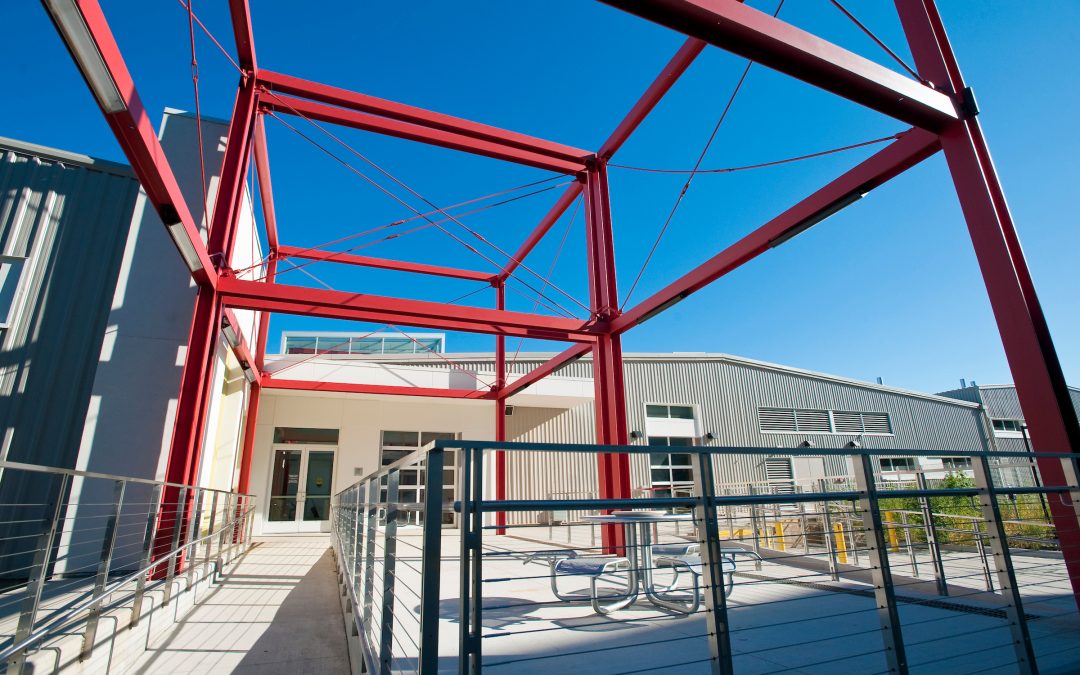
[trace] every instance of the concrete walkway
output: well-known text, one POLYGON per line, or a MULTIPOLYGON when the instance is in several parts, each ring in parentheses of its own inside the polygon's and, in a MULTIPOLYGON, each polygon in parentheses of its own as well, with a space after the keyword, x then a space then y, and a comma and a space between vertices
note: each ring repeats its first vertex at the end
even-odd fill
POLYGON ((197 599, 195 608, 174 627, 150 643, 146 651, 127 672, 144 673, 257 673, 264 675, 303 673, 349 673, 349 664, 328 535, 264 537, 256 541, 253 548, 235 564, 209 592, 197 599))

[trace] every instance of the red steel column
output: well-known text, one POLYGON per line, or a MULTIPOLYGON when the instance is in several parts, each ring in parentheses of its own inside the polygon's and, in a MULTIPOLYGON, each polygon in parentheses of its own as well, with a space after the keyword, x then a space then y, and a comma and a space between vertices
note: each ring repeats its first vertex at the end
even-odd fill
MULTIPOLYGON (((1035 451, 1043 452, 1080 453, 1080 427, 1063 374, 998 177, 974 111, 968 110, 967 118, 947 126, 941 133, 941 143, 970 233, 1035 451)), ((934 0, 896 0, 896 5, 920 75, 932 81, 938 89, 961 98, 966 88, 934 0)), ((1058 499, 1049 499, 1049 504, 1076 601, 1080 608, 1080 525, 1071 505, 1066 506, 1058 499)), ((1038 465, 1045 486, 1067 485, 1060 461, 1039 458, 1038 465)))
MULTIPOLYGON (((221 320, 222 308, 216 292, 211 287, 201 287, 198 292, 189 336, 176 411, 174 429, 167 463, 165 481, 172 483, 195 485, 198 473, 199 454, 203 444, 210 394, 211 381, 221 320)), ((177 506, 180 488, 168 487, 164 492, 161 515, 154 547, 155 560, 170 550, 174 527, 185 522, 191 503, 191 492, 185 505, 177 506)), ((178 569, 182 567, 182 559, 178 558, 178 569)))
MULTIPOLYGON (((586 176, 585 199, 590 305, 600 322, 608 322, 618 315, 618 301, 606 164, 601 161, 591 161, 586 176)), ((621 336, 607 332, 599 337, 593 350, 593 369, 596 423, 596 443, 606 445, 624 445, 628 442, 621 342, 621 336)), ((631 498, 629 459, 627 454, 605 453, 598 456, 599 495, 601 499, 631 498)), ((606 553, 625 553, 625 533, 620 527, 604 526, 602 530, 602 543, 606 553)))
MULTIPOLYGON (((495 389, 496 393, 495 408, 495 441, 500 442, 506 442, 506 399, 501 396, 502 389, 506 386, 506 361, 505 336, 499 334, 496 338, 495 368, 496 372, 495 389)), ((506 451, 497 450, 495 454, 496 500, 503 501, 507 499, 507 462, 506 451)), ((497 297, 497 309, 505 310, 505 281, 500 279, 495 282, 497 297)), ((496 525, 504 527, 507 523, 507 513, 499 510, 496 514, 496 525)), ((506 529, 496 529, 496 534, 506 534, 506 529)))
MULTIPOLYGON (((244 493, 249 492, 250 482, 250 473, 262 386, 255 382, 251 387, 245 424, 239 474, 237 484, 237 491, 244 493)), ((268 335, 270 316, 269 312, 261 312, 260 317, 254 355, 255 365, 259 373, 264 373, 265 357, 268 335)), ((267 264, 266 283, 273 283, 276 274, 277 262, 276 258, 271 257, 267 264)))

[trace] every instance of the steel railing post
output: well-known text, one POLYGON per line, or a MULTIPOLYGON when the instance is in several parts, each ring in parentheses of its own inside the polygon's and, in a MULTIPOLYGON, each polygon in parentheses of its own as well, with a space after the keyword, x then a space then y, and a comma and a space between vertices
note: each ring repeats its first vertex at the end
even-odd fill
POLYGON ((888 555, 887 543, 878 502, 878 495, 872 458, 868 453, 854 456, 856 484, 860 493, 859 505, 862 512, 864 529, 872 535, 867 547, 871 576, 875 587, 874 592, 887 664, 890 672, 904 674, 908 673, 908 666, 888 555))
POLYGON ((392 668, 395 597, 394 586, 396 582, 396 555, 400 470, 396 469, 389 472, 387 479, 386 518, 384 543, 381 628, 379 659, 381 675, 390 675, 392 668))
POLYGON ((482 523, 483 513, 481 507, 483 496, 483 451, 475 448, 463 448, 461 511, 461 605, 460 609, 461 641, 460 674, 478 675, 481 669, 482 653, 481 635, 482 627, 482 523))
MULTIPOLYGON (((928 549, 935 572, 935 578, 939 594, 947 597, 949 593, 943 559, 941 553, 929 498, 920 496, 919 500, 924 522, 925 533, 927 538, 928 549)), ((919 472, 916 476, 918 490, 927 490, 927 482, 924 474, 919 472)))
POLYGON ((442 516, 445 450, 435 447, 427 456, 421 571, 420 610, 419 675, 434 675, 438 672, 442 537, 442 516))
POLYGON ((364 530, 361 526, 361 513, 365 506, 366 496, 362 499, 362 491, 366 493, 366 485, 357 485, 354 491, 355 495, 354 504, 352 511, 352 519, 351 528, 352 532, 351 553, 351 558, 348 563, 350 574, 350 584, 355 597, 358 587, 356 581, 359 566, 358 561, 362 548, 364 530))
POLYGON ((186 567, 187 586, 189 590, 194 586, 198 544, 197 543, 201 521, 203 504, 205 493, 204 489, 198 488, 194 490, 193 502, 194 506, 194 516, 189 520, 184 554, 187 560, 186 567))
MULTIPOLYGON (((212 534, 216 525, 219 493, 215 490, 212 495, 211 509, 208 524, 208 535, 212 534)), ((210 559, 212 551, 213 537, 209 535, 205 543, 205 547, 202 564, 204 577, 209 576, 210 563, 210 559)))
POLYGON ((126 481, 118 479, 115 483, 115 491, 114 495, 115 507, 106 524, 102 542, 102 550, 92 595, 94 599, 93 603, 90 607, 85 628, 83 645, 80 655, 80 660, 85 660, 92 655, 95 642, 97 629, 100 618, 102 594, 108 578, 115 547, 117 526, 123 504, 126 487, 126 481))
POLYGON ((900 514, 905 540, 905 545, 907 549, 910 564, 912 568, 912 576, 918 579, 919 573, 918 563, 914 550, 910 529, 908 525, 907 513, 901 510, 900 514))
MULTIPOLYGON (((695 511, 702 562, 702 571, 706 579, 704 586, 707 628, 707 634, 712 638, 709 643, 712 660, 712 672, 721 675, 730 675, 734 672, 722 564, 721 548, 715 501, 716 491, 713 465, 711 455, 707 453, 701 453, 695 456, 697 466, 693 476, 698 502, 695 511)), ((752 484, 748 489, 753 490, 752 484)))
POLYGON ((178 550, 183 522, 182 514, 186 506, 188 487, 182 487, 179 493, 174 514, 172 539, 169 553, 171 556, 168 562, 166 580, 163 596, 162 606, 168 605, 172 597, 172 583, 176 574, 179 555, 178 550))
MULTIPOLYGON (((833 526, 830 509, 830 502, 827 500, 822 503, 823 533, 827 554, 828 565, 831 579, 835 582, 839 580, 837 556, 833 530, 833 526)), ((819 478, 819 491, 823 493, 827 492, 825 480, 819 478)))
MULTIPOLYGON (((144 569, 151 564, 153 553, 153 545, 156 535, 159 518, 159 510, 165 487, 159 483, 154 489, 149 508, 145 530, 140 569, 144 569)), ((136 586, 129 625, 133 627, 137 626, 141 618, 141 611, 147 578, 147 574, 141 574, 136 581, 136 586)))
MULTIPOLYGON (((225 495, 225 505, 222 517, 222 525, 218 539, 218 548, 215 560, 215 574, 220 575, 223 568, 223 551, 227 530, 226 524, 228 521, 228 514, 232 508, 233 502, 233 495, 230 493, 225 495)), ((211 536, 209 540, 211 543, 215 537, 211 536)), ((212 535, 212 531, 207 534, 212 535)))
MULTIPOLYGON (((750 522, 753 533, 753 546, 755 571, 761 571, 761 550, 759 538, 759 522, 757 514, 757 506, 754 504, 750 504, 750 522)), ((753 484, 748 484, 747 489, 748 495, 753 496, 756 492, 753 484)))
POLYGON ((971 519, 971 526, 974 540, 983 570, 985 584, 987 591, 991 593, 995 591, 990 563, 987 557, 986 547, 984 543, 981 530, 977 519, 971 519))
MULTIPOLYGON (((65 473, 61 478, 59 488, 55 494, 51 509, 47 509, 43 523, 43 533, 39 538, 27 584, 25 597, 17 626, 13 643, 17 644, 31 634, 36 619, 45 579, 48 572, 48 563, 64 506, 64 497, 69 484, 70 476, 65 473)), ((9 659, 7 672, 17 674, 21 673, 25 660, 25 652, 20 652, 9 659)))
POLYGON ((979 490, 979 499, 982 515, 988 527, 988 538, 998 575, 1003 597, 1008 601, 1005 610, 1012 636, 1018 671, 1023 674, 1037 673, 1036 659, 1019 588, 1011 559, 1006 532, 1001 517, 988 457, 972 457, 972 465, 976 486, 979 490))
POLYGON ((375 560, 375 542, 377 534, 377 523, 378 505, 381 500, 381 486, 379 478, 372 478, 368 484, 368 498, 366 520, 365 556, 364 583, 363 614, 362 624, 366 633, 370 632, 372 614, 375 560))

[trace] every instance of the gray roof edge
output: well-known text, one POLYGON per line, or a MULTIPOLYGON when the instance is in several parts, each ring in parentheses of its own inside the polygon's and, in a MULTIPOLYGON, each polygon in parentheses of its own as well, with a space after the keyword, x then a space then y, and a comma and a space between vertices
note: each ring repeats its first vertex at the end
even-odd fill
MULTIPOLYGON (((873 383, 799 368, 720 353, 627 353, 623 355, 624 360, 685 361, 722 361, 746 366, 775 371, 893 394, 908 396, 971 409, 979 408, 980 404, 934 394, 873 383)), ((429 354, 405 354, 386 358, 391 355, 371 355, 375 358, 361 357, 365 360, 397 362, 433 360, 429 354)), ((490 352, 455 352, 443 355, 450 359, 463 360, 490 360, 494 358, 494 354, 490 352)), ((548 353, 520 353, 517 360, 549 359, 557 354, 553 352, 548 353)), ((587 354, 583 359, 592 358, 587 354)))
POLYGON ((0 136, 0 147, 22 154, 38 156, 66 164, 73 164, 89 169, 129 178, 135 180, 134 172, 130 166, 125 164, 96 158, 90 156, 0 136))

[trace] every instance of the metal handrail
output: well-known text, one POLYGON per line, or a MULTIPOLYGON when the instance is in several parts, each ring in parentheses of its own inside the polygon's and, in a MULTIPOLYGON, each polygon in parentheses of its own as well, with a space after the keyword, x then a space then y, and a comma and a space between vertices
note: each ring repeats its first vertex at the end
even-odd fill
MULTIPOLYGON (((168 604, 180 557, 185 551, 192 554, 187 570, 188 586, 193 584, 198 548, 206 544, 206 556, 202 563, 218 573, 223 565, 223 551, 230 561, 235 548, 249 542, 254 506, 251 494, 120 475, 0 460, 0 473, 23 472, 60 478, 50 489, 46 505, 50 517, 25 519, 22 524, 41 523, 42 531, 17 538, 39 538, 37 548, 16 553, 34 557, 31 565, 21 568, 28 575, 17 628, 10 645, 0 650, 0 662, 7 661, 8 672, 21 673, 28 652, 46 640, 79 623, 85 624, 81 658, 88 658, 93 653, 98 624, 103 612, 132 600, 132 627, 139 622, 147 576, 154 570, 166 569, 165 578, 152 583, 151 589, 166 584, 163 606, 168 604), (99 561, 76 569, 58 572, 78 577, 86 570, 86 579, 94 584, 88 589, 77 591, 83 596, 67 608, 46 618, 42 624, 36 625, 43 590, 47 579, 55 577, 53 566, 71 558, 72 542, 67 542, 68 552, 62 555, 63 537, 95 530, 102 531, 99 561), (117 546, 118 535, 125 509, 133 506, 149 506, 138 512, 145 523, 139 555, 139 569, 113 581, 109 581, 114 555, 132 545, 117 546), (70 498, 75 479, 106 481, 114 485, 114 499, 81 503, 70 498), (109 511, 99 517, 76 514, 73 518, 107 518, 102 527, 67 531, 60 525, 70 518, 67 511, 75 505, 108 507, 109 511), (124 501, 132 484, 154 487, 148 502, 124 501), (172 543, 169 551, 153 560, 154 542, 166 533, 172 543), (207 534, 200 534, 203 503, 212 498, 207 534), (174 508, 170 533, 159 527, 163 515, 174 508), (130 591, 105 603, 105 598, 116 594, 133 581, 138 581, 130 591), (168 488, 180 490, 175 504, 164 500, 168 488), (223 495, 221 526, 215 527, 218 502, 223 495), (216 557, 211 564, 214 537, 219 538, 216 557), (191 504, 191 517, 181 517, 180 512, 191 504), (226 550, 226 532, 232 532, 226 550)), ((79 540, 78 546, 92 546, 92 542, 79 540)), ((72 582, 64 582, 58 588, 72 588, 72 582)))
MULTIPOLYGON (((61 630, 77 622, 73 620, 76 614, 94 605, 97 600, 113 593, 122 586, 133 581, 170 561, 186 549, 193 545, 220 535, 227 530, 235 528, 236 524, 243 521, 254 510, 254 506, 246 507, 242 518, 234 518, 226 525, 184 545, 159 558, 152 563, 112 583, 101 592, 79 602, 60 617, 51 619, 25 639, 0 651, 0 661, 6 660, 14 655, 31 647, 61 630)), ((127 595, 119 600, 115 600, 102 607, 103 609, 121 605, 126 601, 127 595)), ((155 586, 169 580, 164 579, 155 580, 155 586)), ((219 561, 215 560, 213 564, 217 565, 219 561)))
MULTIPOLYGON (((504 533, 509 526, 484 523, 483 513, 505 512, 581 511, 676 507, 693 508, 703 551, 708 629, 714 662, 729 667, 732 655, 726 625, 720 566, 711 548, 719 539, 718 523, 723 519, 715 507, 751 507, 751 515, 779 505, 799 505, 799 517, 822 515, 826 526, 822 531, 831 573, 836 580, 836 556, 865 554, 886 642, 883 652, 893 666, 903 658, 903 639, 888 556, 887 529, 904 525, 883 522, 882 500, 916 497, 927 511, 932 497, 980 497, 981 517, 967 517, 987 525, 973 534, 982 547, 986 582, 992 585, 990 564, 996 568, 1001 591, 1011 599, 1005 609, 1019 662, 1033 663, 1033 653, 1009 552, 1007 536, 995 496, 1080 493, 1075 471, 1066 470, 1067 486, 1029 488, 996 486, 991 473, 994 460, 1004 457, 1051 458, 1070 466, 1080 454, 843 448, 806 450, 753 447, 723 448, 708 446, 679 447, 679 452, 694 455, 695 484, 692 496, 634 499, 575 498, 570 494, 549 494, 547 499, 492 500, 483 498, 484 451, 648 454, 657 449, 649 446, 562 444, 449 440, 437 440, 364 477, 333 496, 334 542, 348 609, 366 664, 373 672, 390 673, 402 638, 417 648, 416 668, 420 673, 437 672, 442 563, 441 513, 457 512, 460 529, 460 654, 462 673, 480 670, 483 580, 480 568, 484 530, 504 533), (752 484, 723 485, 748 490, 749 494, 720 494, 712 466, 713 458, 740 454, 851 457, 855 474, 835 486, 822 480, 811 486, 792 481, 798 491, 773 494, 755 492, 752 484), (876 456, 953 457, 971 458, 975 487, 929 487, 924 477, 897 490, 883 483, 873 460, 876 456), (405 566, 420 575, 421 586, 408 589, 420 600, 420 633, 398 636, 393 604, 397 583, 397 517, 404 510, 425 512, 422 545, 409 544, 412 561, 405 566), (398 478, 402 469, 422 462, 429 464, 425 504, 398 502, 398 478), (459 450, 458 491, 452 501, 442 500, 443 453, 459 450), (840 515, 847 525, 834 521, 841 536, 865 536, 867 543, 863 548, 832 539, 831 514, 836 503, 851 503, 853 519, 840 515), (807 513, 807 503, 828 504, 820 513, 807 513), (376 515, 385 508, 384 520, 376 515), (372 573, 378 566, 380 579, 372 573)), ((754 537, 772 540, 753 526, 754 537)), ((933 552, 935 567, 940 568, 940 555, 933 552)), ((941 589, 945 576, 935 569, 941 589)))

